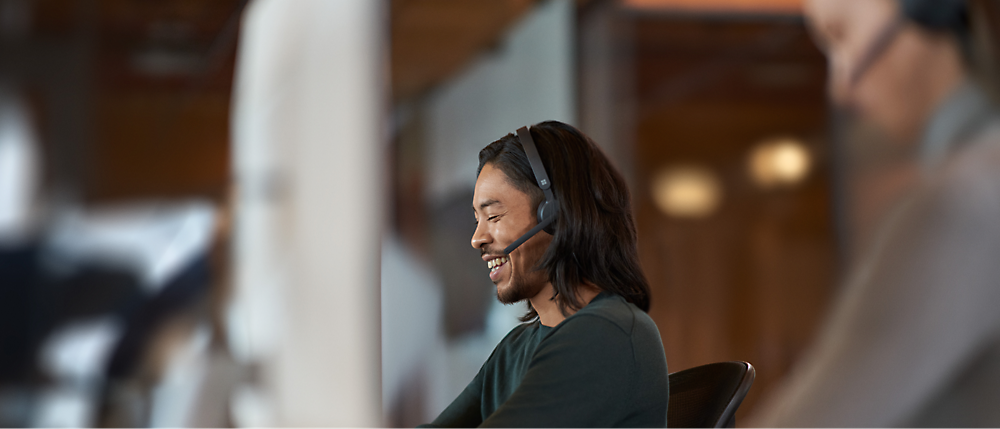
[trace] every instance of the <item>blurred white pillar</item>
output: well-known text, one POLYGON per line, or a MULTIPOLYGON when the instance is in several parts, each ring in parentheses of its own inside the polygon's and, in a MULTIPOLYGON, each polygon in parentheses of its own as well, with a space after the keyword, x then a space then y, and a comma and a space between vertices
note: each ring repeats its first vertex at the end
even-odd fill
POLYGON ((234 92, 233 125, 233 163, 236 176, 234 246, 234 293, 229 321, 230 343, 239 359, 261 363, 263 395, 271 411, 248 423, 279 426, 376 426, 381 424, 380 383, 379 247, 383 215, 384 135, 388 18, 384 0, 254 0, 243 17, 234 92))

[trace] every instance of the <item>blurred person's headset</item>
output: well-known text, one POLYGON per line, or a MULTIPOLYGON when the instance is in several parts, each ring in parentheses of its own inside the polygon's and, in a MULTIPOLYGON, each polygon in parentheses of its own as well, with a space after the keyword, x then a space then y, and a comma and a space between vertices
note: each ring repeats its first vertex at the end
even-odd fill
POLYGON ((529 162, 537 184, 544 193, 544 199, 537 208, 537 218, 538 224, 504 249, 503 253, 508 255, 515 249, 537 233, 544 230, 551 235, 554 231, 554 226, 559 209, 558 202, 551 187, 551 183, 533 140, 528 126, 517 129, 516 133, 529 162))
POLYGON ((902 28, 904 23, 910 22, 930 31, 952 33, 958 41, 963 54, 967 58, 971 53, 968 9, 967 0, 899 0, 900 12, 894 20, 889 23, 879 32, 860 59, 857 66, 853 71, 849 81, 851 86, 856 85, 860 79, 884 52, 888 47, 902 28))

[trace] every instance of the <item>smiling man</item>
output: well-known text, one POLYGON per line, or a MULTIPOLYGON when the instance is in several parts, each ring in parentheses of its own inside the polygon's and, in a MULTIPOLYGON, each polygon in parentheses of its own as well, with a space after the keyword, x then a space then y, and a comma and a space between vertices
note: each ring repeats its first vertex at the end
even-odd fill
POLYGON ((624 180, 593 142, 574 127, 550 120, 518 131, 490 144, 480 152, 473 206, 477 227, 470 244, 481 253, 502 304, 527 303, 528 311, 520 323, 500 342, 471 383, 430 426, 449 427, 491 426, 496 427, 665 427, 668 393, 666 360, 657 328, 647 314, 650 290, 638 263, 635 230, 629 193, 624 180))

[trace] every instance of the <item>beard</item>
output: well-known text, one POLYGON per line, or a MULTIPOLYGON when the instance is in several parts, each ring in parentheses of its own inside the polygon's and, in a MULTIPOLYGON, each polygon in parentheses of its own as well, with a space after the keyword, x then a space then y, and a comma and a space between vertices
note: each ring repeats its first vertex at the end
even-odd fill
MULTIPOLYGON (((547 270, 537 267, 552 241, 552 236, 545 232, 541 232, 526 241, 509 255, 509 265, 510 273, 507 288, 502 288, 497 284, 497 300, 503 304, 507 305, 530 299, 539 294, 549 281, 547 270)), ((491 249, 483 249, 484 253, 488 252, 493 253, 491 249)))
POLYGON ((520 275, 512 270, 510 281, 507 288, 497 288, 497 300, 503 304, 508 305, 529 299, 537 295, 545 285, 545 271, 536 269, 526 275, 520 275))
MULTIPOLYGON (((508 305, 513 304, 533 298, 541 292, 548 280, 548 274, 546 270, 533 266, 525 271, 520 270, 516 263, 512 263, 510 267, 510 279, 506 288, 502 288, 497 284, 497 299, 501 304, 508 305)), ((537 257, 534 261, 538 261, 537 257)))

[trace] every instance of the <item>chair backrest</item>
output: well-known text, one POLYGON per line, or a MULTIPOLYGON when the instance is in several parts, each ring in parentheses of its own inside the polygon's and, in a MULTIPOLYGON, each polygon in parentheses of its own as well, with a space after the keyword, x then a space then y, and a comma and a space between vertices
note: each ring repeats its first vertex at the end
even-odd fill
POLYGON ((669 374, 669 395, 667 419, 667 427, 735 427, 735 413, 753 383, 755 371, 752 365, 747 362, 734 361, 708 364, 669 374))

